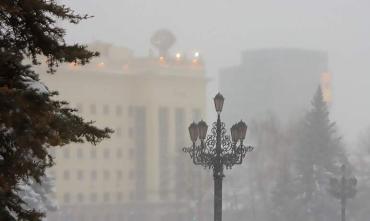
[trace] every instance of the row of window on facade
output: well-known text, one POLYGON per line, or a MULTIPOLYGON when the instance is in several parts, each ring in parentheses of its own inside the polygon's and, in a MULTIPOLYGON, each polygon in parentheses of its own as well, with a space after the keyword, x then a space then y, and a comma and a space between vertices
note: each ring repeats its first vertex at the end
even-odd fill
MULTIPOLYGON (((122 170, 116 170, 116 172, 115 173, 109 170, 103 170, 101 176, 104 181, 112 179, 121 180, 123 179, 123 176, 124 174, 122 170), (115 177, 112 177, 112 173, 115 174, 115 177)), ((87 171, 79 170, 75 170, 75 178, 80 181, 85 180, 87 171)), ((63 179, 65 180, 69 180, 74 179, 71 175, 71 171, 67 170, 64 170, 63 175, 63 179)), ((97 171, 95 170, 93 170, 89 172, 90 180, 96 180, 100 177, 97 176, 99 175, 97 171)), ((131 170, 128 174, 128 179, 132 180, 134 177, 134 171, 131 170)), ((53 174, 51 175, 55 176, 57 175, 53 174)))
MULTIPOLYGON (((114 134, 118 137, 122 137, 123 136, 122 129, 119 127, 114 130, 114 134)), ((128 137, 131 138, 133 137, 133 129, 131 128, 129 128, 127 132, 128 132, 128 137)))
MULTIPOLYGON (((122 106, 118 105, 114 106, 116 107, 111 107, 111 106, 107 104, 103 105, 101 111, 98 111, 97 105, 95 104, 90 104, 88 107, 88 113, 95 115, 96 114, 102 113, 103 115, 107 115, 114 114, 117 116, 122 116, 123 112, 123 110, 122 106)), ((76 106, 76 109, 81 113, 87 112, 85 109, 86 107, 80 103, 79 102, 76 106)), ((132 116, 133 114, 133 108, 134 107, 130 106, 128 108, 128 116, 132 116)))
MULTIPOLYGON (((99 150, 95 147, 90 147, 90 149, 88 149, 88 147, 83 148, 82 147, 78 148, 64 148, 63 151, 63 156, 66 160, 67 159, 71 158, 71 151, 74 150, 76 151, 76 155, 77 159, 83 159, 87 153, 86 154, 87 150, 89 152, 87 156, 93 159, 99 158, 98 157, 98 153, 102 153, 102 157, 105 159, 111 159, 112 156, 119 159, 123 157, 123 150, 122 148, 112 149, 102 149, 102 151, 97 151, 99 150), (114 152, 113 154, 111 153, 114 152)), ((132 148, 128 149, 128 155, 131 159, 134 155, 134 150, 135 149, 132 148)))
MULTIPOLYGON (((72 201, 79 203, 94 203, 98 202, 98 201, 107 203, 114 202, 121 202, 125 200, 124 195, 122 192, 111 193, 109 192, 105 192, 101 194, 100 198, 99 199, 99 194, 95 192, 93 192, 88 194, 80 193, 74 195, 75 198, 76 199, 72 199, 73 195, 69 193, 64 193, 63 198, 64 203, 67 204, 71 203, 72 201)), ((131 192, 129 195, 129 200, 134 200, 134 193, 131 192)))
MULTIPOLYGON (((101 114, 107 115, 111 114, 111 107, 108 105, 106 104, 102 106, 101 114)), ((199 121, 200 119, 201 113, 200 109, 194 109, 193 112, 193 120, 195 120, 199 121)), ((98 114, 97 108, 96 104, 90 104, 89 107, 89 113, 92 114, 98 114)), ((114 113, 116 114, 114 115, 120 116, 123 114, 123 110, 122 106, 118 105, 113 109, 115 109, 114 113)), ((131 117, 132 117, 135 111, 135 107, 133 106, 129 106, 128 109, 128 116, 131 117)), ((78 104, 77 105, 77 110, 81 113, 86 112, 84 109, 83 105, 80 103, 78 104)), ((182 108, 177 108, 175 113, 184 112, 184 109, 182 108)), ((167 108, 161 107, 159 110, 159 112, 167 111, 167 108)))

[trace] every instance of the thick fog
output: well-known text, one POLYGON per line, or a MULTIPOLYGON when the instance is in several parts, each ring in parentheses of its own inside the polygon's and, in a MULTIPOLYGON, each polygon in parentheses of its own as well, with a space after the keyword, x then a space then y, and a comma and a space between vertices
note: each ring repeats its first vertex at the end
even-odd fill
MULTIPOLYGON (((68 40, 72 42, 78 41, 89 42, 96 40, 101 40, 128 47, 134 50, 136 54, 147 54, 150 47, 149 37, 156 30, 160 28, 167 28, 173 31, 178 39, 173 50, 186 51, 195 49, 201 51, 206 59, 207 75, 216 81, 219 68, 239 63, 240 52, 246 49, 276 47, 292 47, 310 49, 317 49, 327 51, 329 55, 329 69, 333 76, 333 85, 334 101, 332 112, 346 137, 352 142, 358 132, 367 126, 366 120, 370 106, 370 100, 364 98, 368 92, 370 85, 368 73, 370 69, 368 62, 370 58, 370 31, 367 27, 369 18, 368 9, 370 2, 365 0, 347 1, 299 1, 289 0, 275 1, 271 0, 251 1, 233 0, 229 1, 195 0, 182 1, 162 0, 127 0, 123 1, 113 0, 102 1, 92 0, 87 2, 83 1, 62 1, 78 11, 96 16, 77 26, 68 27, 68 40)), ((217 89, 217 83, 213 83, 210 90, 212 95, 217 89)))
MULTIPOLYGON (((290 221, 301 220, 339 220, 341 215, 341 203, 335 190, 343 174, 350 184, 356 176, 356 195, 346 198, 347 220, 361 221, 370 216, 370 114, 370 12, 370 1, 362 0, 299 1, 294 0, 96 0, 63 0, 62 2, 77 12, 95 16, 77 25, 63 24, 67 31, 66 42, 87 44, 91 50, 100 50, 101 56, 86 67, 61 66, 61 73, 41 77, 50 88, 60 91, 60 97, 70 102, 86 119, 96 121, 99 126, 108 126, 115 130, 111 141, 105 141, 97 147, 97 163, 88 158, 91 152, 78 153, 68 144, 69 151, 58 150, 56 154, 56 195, 61 208, 51 216, 58 220, 90 220, 89 211, 103 211, 95 220, 154 220, 203 221, 213 219, 213 170, 195 166, 188 153, 182 153, 182 148, 192 146, 188 134, 188 126, 193 121, 206 120, 209 134, 217 115, 214 109, 213 97, 219 92, 225 96, 224 108, 220 119, 225 121, 227 134, 233 123, 244 119, 248 128, 244 145, 254 145, 254 151, 248 152, 242 164, 224 171, 223 204, 224 220, 290 221), (73 193, 64 184, 91 167, 97 168, 97 180, 101 179, 100 170, 104 179, 87 187, 73 193), (161 29, 169 30, 177 39, 166 55, 159 54, 151 41, 152 35, 161 29), (76 154, 82 165, 73 168, 76 162, 68 163, 76 154), (113 145, 122 147, 122 151, 106 150, 113 145), (120 154, 123 164, 112 160, 120 154), (122 203, 118 202, 117 193, 122 194, 122 203), (188 74, 194 79, 179 78, 188 74), (117 175, 122 181, 113 181, 117 175), (128 117, 118 121, 120 115, 128 117), (191 179, 183 174, 194 175, 191 179), (71 72, 64 77, 62 72, 71 72), (120 78, 121 71, 126 78, 120 78)), ((80 185, 75 181, 67 185, 80 185)), ((91 172, 86 172, 85 181, 91 172)), ((195 145, 201 145, 198 139, 195 145)))

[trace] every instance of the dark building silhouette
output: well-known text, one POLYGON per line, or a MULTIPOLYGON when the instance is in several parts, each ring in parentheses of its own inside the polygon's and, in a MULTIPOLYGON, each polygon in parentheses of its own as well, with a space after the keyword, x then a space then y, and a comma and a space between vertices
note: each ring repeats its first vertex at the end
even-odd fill
MULTIPOLYGON (((284 122, 292 117, 296 116, 308 107, 312 95, 324 77, 325 79, 325 86, 329 85, 330 74, 328 72, 328 57, 327 53, 320 51, 297 49, 265 49, 247 50, 242 53, 242 57, 240 65, 223 69, 220 73, 220 90, 226 98, 225 113, 227 121, 230 119, 257 119, 272 113, 278 115, 284 122)), ((328 101, 331 99, 329 88, 326 92, 328 101)))

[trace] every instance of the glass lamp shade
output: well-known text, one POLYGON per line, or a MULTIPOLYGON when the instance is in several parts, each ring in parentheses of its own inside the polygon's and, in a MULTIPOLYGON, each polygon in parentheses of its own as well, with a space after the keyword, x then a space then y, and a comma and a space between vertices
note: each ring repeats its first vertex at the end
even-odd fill
POLYGON ((238 124, 239 134, 239 139, 244 140, 246 136, 247 129, 247 125, 242 121, 241 120, 238 124))
POLYGON ((198 138, 199 134, 199 132, 198 125, 194 122, 192 123, 191 123, 188 129, 189 129, 189 133, 191 141, 194 143, 195 143, 198 138))
POLYGON ((221 112, 223 108, 224 98, 219 92, 214 98, 214 102, 215 108, 217 113, 221 113, 221 112))
POLYGON ((206 136, 208 128, 208 125, 203 120, 198 123, 199 133, 199 138, 202 140, 204 140, 206 136))
POLYGON ((234 124, 231 128, 230 130, 231 132, 231 137, 233 142, 236 143, 238 142, 239 138, 239 130, 238 125, 234 124))

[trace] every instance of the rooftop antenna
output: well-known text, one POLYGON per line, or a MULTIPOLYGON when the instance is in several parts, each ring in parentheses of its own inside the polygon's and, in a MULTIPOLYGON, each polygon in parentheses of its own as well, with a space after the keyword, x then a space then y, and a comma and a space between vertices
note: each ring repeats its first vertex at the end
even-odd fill
POLYGON ((173 46, 176 41, 176 38, 172 32, 167 29, 159 29, 152 35, 151 39, 150 39, 153 46, 157 48, 160 57, 166 57, 170 48, 173 46))

